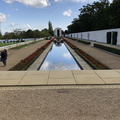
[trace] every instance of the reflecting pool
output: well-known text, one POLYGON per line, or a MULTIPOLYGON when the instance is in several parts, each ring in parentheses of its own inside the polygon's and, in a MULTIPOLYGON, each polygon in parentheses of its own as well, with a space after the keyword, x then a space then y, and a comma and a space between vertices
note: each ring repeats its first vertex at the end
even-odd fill
POLYGON ((54 43, 52 47, 51 48, 51 49, 48 54, 43 63, 40 67, 39 70, 79 70, 81 69, 74 59, 73 57, 64 44, 65 43, 56 44, 54 43))

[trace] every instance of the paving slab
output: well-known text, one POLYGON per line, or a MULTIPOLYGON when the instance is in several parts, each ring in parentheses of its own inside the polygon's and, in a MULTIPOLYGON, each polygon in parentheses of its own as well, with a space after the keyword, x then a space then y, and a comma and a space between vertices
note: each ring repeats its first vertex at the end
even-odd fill
POLYGON ((50 71, 50 74, 49 79, 74 79, 72 72, 73 71, 66 70, 60 71, 62 70, 58 70, 54 71, 50 71))
POLYGON ((50 71, 29 71, 25 74, 36 75, 44 75, 42 74, 48 75, 50 71))
POLYGON ((117 71, 113 70, 95 70, 95 71, 99 76, 103 78, 104 77, 120 77, 120 75, 117 71))
POLYGON ((9 80, 0 80, 0 86, 7 86, 11 85, 9 86, 14 85, 18 85, 19 81, 20 83, 20 79, 18 80, 11 80, 7 79, 9 80))
POLYGON ((47 85, 48 79, 48 75, 39 75, 35 74, 37 75, 27 75, 20 81, 18 85, 47 85))
POLYGON ((52 85, 75 85, 84 84, 84 85, 88 84, 93 85, 97 84, 99 85, 103 85, 108 84, 106 85, 113 84, 120 84, 120 70, 58 70, 54 71, 55 70, 51 71, 0 71, 0 86, 7 85, 7 86, 10 85, 45 85, 47 86, 52 85))
POLYGON ((0 71, 0 75, 2 75, 4 72, 5 71, 0 71))
POLYGON ((82 71, 78 70, 72 70, 73 74, 83 74, 83 73, 87 74, 91 74, 91 73, 95 74, 96 73, 92 70, 80 70, 82 71))
POLYGON ((95 74, 74 74, 76 82, 78 83, 76 84, 105 84, 105 83, 100 77, 95 74))
POLYGON ((48 84, 49 85, 66 85, 67 84, 68 85, 73 84, 71 85, 76 85, 76 83, 74 79, 49 79, 48 84))
POLYGON ((119 73, 120 73, 120 70, 115 70, 119 73))
POLYGON ((106 77, 108 78, 105 77, 103 78, 102 78, 106 84, 120 84, 120 77, 106 77))
POLYGON ((23 78, 27 71, 19 71, 21 72, 15 71, 11 71, 7 72, 8 71, 4 72, 0 77, 0 80, 21 80, 23 78))

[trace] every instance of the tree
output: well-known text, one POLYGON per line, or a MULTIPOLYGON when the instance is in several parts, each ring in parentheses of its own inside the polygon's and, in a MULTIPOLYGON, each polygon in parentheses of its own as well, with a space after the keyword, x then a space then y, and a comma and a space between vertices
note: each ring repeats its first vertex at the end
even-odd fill
POLYGON ((49 32, 47 28, 43 28, 45 29, 41 30, 41 32, 49 33, 49 32))
POLYGON ((30 29, 26 31, 26 38, 34 38, 34 32, 30 29))
POLYGON ((80 13, 77 19, 76 17, 72 22, 72 24, 68 25, 68 30, 69 34, 71 31, 72 33, 77 32, 81 32, 97 30, 106 29, 112 28, 110 27, 113 26, 113 18, 115 22, 118 22, 114 25, 114 29, 116 24, 116 27, 120 26, 120 0, 114 0, 112 4, 109 3, 109 0, 99 0, 101 1, 94 2, 91 4, 84 5, 80 10, 79 8, 80 13), (117 12, 117 17, 115 13, 115 12, 117 12), (115 8, 116 6, 116 10, 114 10, 115 8), (113 15, 111 14, 112 12, 113 14, 113 15))
POLYGON ((48 31, 50 35, 53 35, 53 29, 52 24, 49 20, 48 25, 48 31))
POLYGON ((0 39, 2 39, 2 33, 0 31, 0 39))
POLYGON ((110 23, 110 27, 113 28, 119 28, 120 26, 120 0, 113 0, 113 4, 112 2, 109 8, 110 20, 109 18, 110 23))

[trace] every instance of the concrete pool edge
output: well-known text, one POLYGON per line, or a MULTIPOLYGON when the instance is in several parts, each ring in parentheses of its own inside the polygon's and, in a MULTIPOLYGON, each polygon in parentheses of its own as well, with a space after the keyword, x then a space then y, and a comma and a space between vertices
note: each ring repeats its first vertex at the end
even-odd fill
MULTIPOLYGON (((29 71, 30 70, 34 70, 32 71, 37 70, 38 70, 38 69, 42 64, 44 61, 44 60, 49 52, 49 51, 54 43, 52 42, 47 48, 35 61, 27 70, 29 71)), ((83 70, 93 70, 91 66, 86 63, 79 55, 76 55, 78 54, 74 52, 76 51, 72 50, 73 49, 68 46, 70 45, 67 45, 64 41, 65 46, 66 46, 70 53, 73 57, 79 66, 81 66, 83 70)))
POLYGON ((58 70, 54 71, 55 70, 51 71, 0 71, 0 86, 2 87, 16 86, 20 87, 18 86, 68 86, 75 85, 73 86, 82 85, 120 85, 120 70, 81 70, 58 70))
POLYGON ((46 49, 34 62, 27 70, 29 71, 30 70, 34 70, 32 71, 37 70, 38 70, 38 69, 43 62, 48 53, 51 48, 53 44, 53 41, 46 49))
POLYGON ((84 70, 93 70, 93 68, 86 62, 84 61, 86 60, 84 60, 71 48, 70 47, 66 42, 65 44, 66 46, 76 61, 83 69, 84 70))

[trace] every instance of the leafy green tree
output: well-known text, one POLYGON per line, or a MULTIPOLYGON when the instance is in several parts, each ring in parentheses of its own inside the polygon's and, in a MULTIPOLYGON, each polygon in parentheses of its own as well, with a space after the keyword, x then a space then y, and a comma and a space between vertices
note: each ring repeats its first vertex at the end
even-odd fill
POLYGON ((52 24, 49 20, 48 25, 48 30, 49 34, 53 35, 53 29, 52 24))
POLYGON ((0 31, 0 39, 2 39, 2 33, 0 31))
POLYGON ((110 25, 110 27, 113 28, 120 28, 120 0, 113 0, 113 4, 112 2, 109 8, 109 10, 110 18, 109 16, 110 20, 109 18, 110 23, 109 21, 110 25))
POLYGON ((99 0, 101 1, 94 2, 91 4, 84 5, 80 10, 79 8, 80 14, 80 15, 72 21, 70 25, 68 25, 68 33, 80 32, 89 31, 105 29, 116 28, 120 27, 120 0, 113 0, 113 3, 110 4, 109 0, 99 0))
POLYGON ((49 32, 47 28, 43 28, 45 29, 41 30, 41 32, 49 33, 49 32))
POLYGON ((34 32, 30 29, 26 31, 26 38, 34 38, 34 32))

